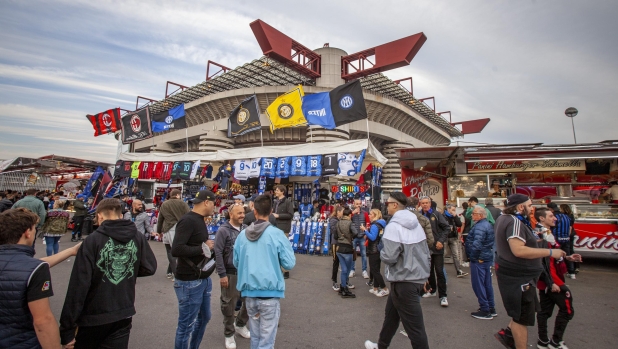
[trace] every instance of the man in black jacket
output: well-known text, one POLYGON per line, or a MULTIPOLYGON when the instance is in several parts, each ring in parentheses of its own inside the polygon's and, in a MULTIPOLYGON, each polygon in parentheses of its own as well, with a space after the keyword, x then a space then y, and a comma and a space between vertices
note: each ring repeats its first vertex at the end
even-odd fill
POLYGON ((237 270, 233 263, 233 249, 236 239, 242 230, 247 227, 242 223, 245 216, 243 204, 233 204, 228 211, 230 219, 219 228, 216 235, 214 251, 215 253, 217 272, 220 278, 221 292, 221 310, 224 317, 224 326, 225 344, 226 348, 236 348, 234 335, 237 333, 245 338, 250 338, 250 333, 246 326, 248 322, 248 317, 246 307, 240 293, 236 288, 237 280, 237 270), (243 303, 237 318, 234 317, 235 307, 239 298, 243 303))
POLYGON ((98 204, 96 212, 100 227, 85 240, 75 259, 60 320, 61 343, 65 345, 72 343, 78 348, 102 347, 115 348, 128 348, 132 317, 136 312, 134 307, 136 278, 153 275, 156 271, 157 261, 145 237, 139 233, 133 223, 122 218, 120 201, 116 199, 104 199, 98 204))
MULTIPOLYGON (((274 194, 276 198, 273 207, 273 214, 276 219, 277 225, 276 223, 277 228, 281 229, 285 234, 289 234, 291 230, 291 224, 294 212, 293 203, 285 197, 286 189, 285 185, 277 185, 275 188, 274 194)), ((289 272, 285 271, 284 274, 285 279, 289 278, 289 272)))
MULTIPOLYGON (((255 199, 256 198, 252 197, 247 200, 248 202, 248 206, 249 212, 245 212, 245 216, 242 223, 247 226, 251 225, 253 223, 257 220, 253 211, 254 207, 254 201, 255 199)), ((276 219, 272 213, 269 216, 269 221, 273 226, 277 226, 277 224, 276 219)))
POLYGON ((423 298, 432 297, 436 297, 436 275, 437 277, 437 288, 441 306, 448 307, 446 278, 444 272, 444 246, 447 242, 449 229, 449 225, 444 217, 441 213, 436 211, 431 208, 431 199, 426 196, 420 198, 421 214, 429 219, 430 221, 435 242, 431 250, 431 262, 429 282, 431 290, 427 293, 423 295, 423 298))
POLYGON ((0 213, 5 211, 9 209, 13 206, 13 202, 8 199, 7 198, 7 194, 4 192, 0 192, 0 213))
POLYGON ((447 204, 444 216, 447 221, 449 225, 448 244, 456 271, 457 277, 460 278, 468 275, 468 273, 464 272, 461 267, 461 246, 460 237, 458 232, 458 228, 462 227, 462 223, 456 213, 456 207, 451 204, 447 204))
POLYGON ((75 242, 82 239, 82 230, 84 221, 88 211, 85 205, 84 201, 86 198, 86 196, 79 193, 73 203, 74 210, 75 212, 73 218, 75 225, 74 231, 72 232, 71 241, 75 242))

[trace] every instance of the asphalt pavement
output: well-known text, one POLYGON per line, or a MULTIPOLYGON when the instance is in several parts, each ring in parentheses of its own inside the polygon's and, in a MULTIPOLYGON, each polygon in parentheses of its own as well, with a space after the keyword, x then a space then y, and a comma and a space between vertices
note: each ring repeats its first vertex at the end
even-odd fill
MULTIPOLYGON (((350 280, 355 286, 356 299, 341 299, 331 288, 330 274, 332 259, 326 256, 296 255, 297 263, 286 283, 286 298, 281 301, 281 315, 275 348, 331 348, 336 349, 363 348, 366 339, 376 342, 382 324, 386 297, 379 298, 369 293, 364 279, 360 276, 361 266, 360 258, 356 262, 358 275, 350 280)), ((569 348, 618 348, 617 322, 618 318, 618 255, 586 254, 576 280, 566 280, 573 293, 575 316, 569 324, 564 339, 569 348)), ((492 320, 476 320, 469 315, 479 307, 468 277, 456 278, 453 264, 447 264, 449 307, 440 307, 438 297, 422 299, 423 316, 431 348, 503 348, 492 335, 508 323, 494 276, 498 317, 492 320)), ((156 275, 138 279, 136 291, 136 309, 130 341, 130 348, 173 348, 178 314, 177 303, 172 281, 166 278, 167 260, 164 247, 161 243, 150 241, 151 246, 157 258, 159 265, 156 275)), ((211 303, 212 316, 200 348, 224 348, 223 320, 219 304, 220 289, 218 276, 212 274, 213 287, 211 303)), ((51 269, 54 295, 50 301, 54 315, 59 319, 74 261, 73 257, 51 269)), ((410 341, 399 332, 392 341, 391 348, 411 348, 410 341)), ((537 329, 532 326, 529 330, 529 347, 536 347, 537 329)), ((249 340, 237 336, 236 342, 239 349, 250 348, 249 340)), ((39 239, 37 243, 37 257, 44 257, 45 247, 39 239)), ((68 237, 63 237, 60 243, 61 249, 73 246, 68 237)), ((554 318, 549 323, 552 330, 554 318)))

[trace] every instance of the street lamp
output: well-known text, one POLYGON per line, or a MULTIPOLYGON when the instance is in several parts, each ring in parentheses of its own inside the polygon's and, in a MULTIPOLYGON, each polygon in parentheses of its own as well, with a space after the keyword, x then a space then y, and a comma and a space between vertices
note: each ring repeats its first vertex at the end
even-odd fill
POLYGON ((573 122, 574 117, 578 114, 578 110, 577 109, 573 107, 570 107, 565 110, 565 115, 570 118, 571 118, 572 124, 573 133, 574 139, 574 143, 577 144, 574 126, 574 120, 573 122))

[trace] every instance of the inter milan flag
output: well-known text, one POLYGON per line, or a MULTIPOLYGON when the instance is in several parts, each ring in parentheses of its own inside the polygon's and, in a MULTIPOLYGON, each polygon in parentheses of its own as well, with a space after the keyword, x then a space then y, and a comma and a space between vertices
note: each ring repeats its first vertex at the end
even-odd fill
POLYGON ((228 132, 227 136, 230 138, 236 137, 250 132, 258 130, 261 128, 259 108, 257 102, 257 97, 254 95, 243 100, 236 108, 231 111, 228 121, 228 132))
POLYGON ((330 97, 330 103, 335 125, 338 126, 367 118, 367 114, 360 80, 356 80, 345 84, 334 89, 329 93, 330 97))
POLYGON ((143 108, 142 110, 125 115, 122 119, 122 144, 128 144, 143 140, 152 137, 151 125, 148 108, 143 108))
POLYGON ((86 115, 87 119, 89 120, 93 127, 95 131, 95 137, 105 134, 112 133, 121 130, 120 108, 115 109, 111 109, 104 112, 93 115, 86 115))
POLYGON ((187 127, 185 115, 184 103, 180 105, 175 107, 164 112, 158 113, 152 115, 152 132, 161 132, 171 130, 183 129, 187 127))
POLYGON ((328 129, 335 129, 336 127, 333 115, 331 110, 330 95, 327 91, 326 92, 318 93, 303 96, 302 107, 303 113, 309 125, 316 125, 328 129))
POLYGON ((266 111, 271 123, 271 133, 280 128, 285 128, 306 125, 307 121, 303 115, 302 106, 302 98, 304 94, 302 86, 299 86, 278 97, 275 101, 268 106, 266 111))

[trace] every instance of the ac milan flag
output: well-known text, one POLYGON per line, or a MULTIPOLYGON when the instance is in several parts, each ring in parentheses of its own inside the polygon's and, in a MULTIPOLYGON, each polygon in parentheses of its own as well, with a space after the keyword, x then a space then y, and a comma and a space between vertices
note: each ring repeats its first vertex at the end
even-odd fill
POLYGON ((123 134, 122 143, 124 144, 128 144, 147 139, 152 137, 151 122, 148 108, 145 108, 136 112, 127 114, 122 119, 122 136, 123 134))
POLYGON ((121 130, 120 108, 115 109, 111 109, 104 112, 93 115, 86 115, 87 119, 89 120, 93 127, 95 131, 94 137, 106 134, 115 132, 121 130))

